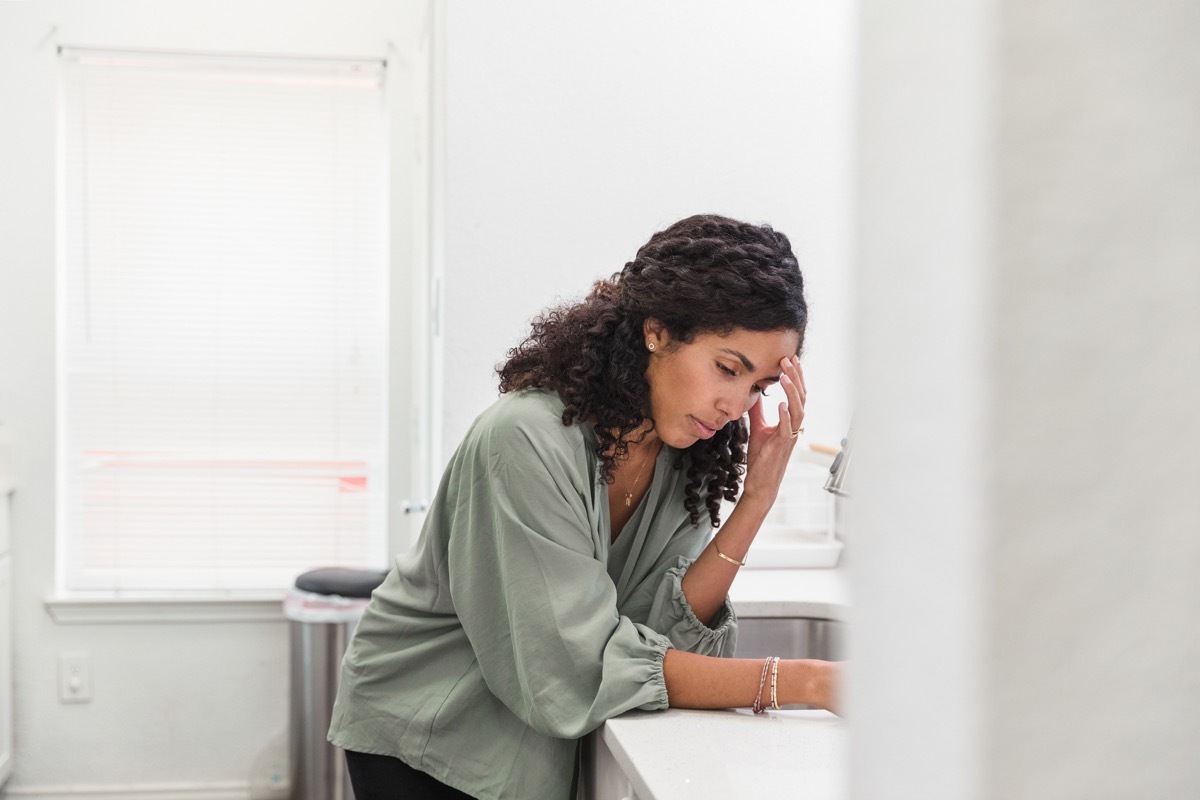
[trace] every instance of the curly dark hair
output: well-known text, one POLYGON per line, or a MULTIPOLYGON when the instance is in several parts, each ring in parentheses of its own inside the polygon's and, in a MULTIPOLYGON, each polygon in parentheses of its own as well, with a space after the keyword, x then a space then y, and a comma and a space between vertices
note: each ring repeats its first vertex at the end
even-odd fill
MULTIPOLYGON (((564 426, 582 418, 595 426, 602 479, 611 484, 616 462, 628 452, 628 436, 651 417, 650 388, 645 377, 649 356, 644 341, 644 323, 649 318, 663 323, 672 340, 687 343, 702 334, 726 334, 737 328, 759 331, 795 330, 803 341, 807 318, 803 278, 787 237, 769 226, 750 224, 715 215, 696 215, 683 220, 653 235, 621 272, 597 282, 583 302, 551 308, 533 320, 530 336, 508 353, 507 361, 497 368, 502 393, 529 388, 551 389, 562 397, 564 426)), ((691 455, 684 500, 692 525, 699 525, 702 501, 714 526, 720 525, 720 499, 736 500, 745 468, 748 433, 743 419, 732 420, 710 438, 699 440, 686 451, 691 455)))

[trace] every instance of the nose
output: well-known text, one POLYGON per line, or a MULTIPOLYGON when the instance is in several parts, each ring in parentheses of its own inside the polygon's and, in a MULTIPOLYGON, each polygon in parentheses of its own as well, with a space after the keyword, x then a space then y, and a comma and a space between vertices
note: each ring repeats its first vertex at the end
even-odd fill
POLYGON ((739 392, 727 389, 718 395, 716 405, 718 412, 722 415, 723 419, 719 421, 722 425, 733 419, 739 418, 748 410, 748 406, 744 406, 745 398, 741 396, 739 392))

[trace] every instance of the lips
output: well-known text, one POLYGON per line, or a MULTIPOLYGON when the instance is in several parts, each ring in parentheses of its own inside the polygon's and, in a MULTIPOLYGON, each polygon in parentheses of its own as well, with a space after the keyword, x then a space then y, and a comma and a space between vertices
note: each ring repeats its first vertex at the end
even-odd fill
POLYGON ((711 438, 721 428, 712 426, 704 422, 693 416, 689 415, 688 419, 690 420, 696 433, 700 438, 707 439, 711 438))

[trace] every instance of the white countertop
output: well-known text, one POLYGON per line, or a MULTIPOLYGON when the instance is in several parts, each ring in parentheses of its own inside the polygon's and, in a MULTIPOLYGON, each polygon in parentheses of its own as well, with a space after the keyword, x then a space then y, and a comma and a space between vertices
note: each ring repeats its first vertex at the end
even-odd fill
MULTIPOLYGON (((773 711, 757 716, 747 709, 706 711, 672 709, 656 712, 630 712, 605 723, 597 733, 618 763, 641 800, 718 800, 755 796, 766 798, 803 797, 807 800, 839 800, 847 796, 848 725, 837 716, 822 710, 773 711)), ((729 591, 739 618, 782 617, 807 617, 848 621, 850 603, 849 588, 844 570, 832 569, 742 570, 729 591)))
POLYGON ((811 569, 746 569, 741 571, 732 584, 729 594, 739 617, 807 617, 847 621, 850 605, 850 593, 845 572, 839 568, 811 569))
POLYGON ((672 709, 656 712, 631 712, 608 721, 599 733, 626 775, 640 800, 725 800, 744 797, 779 798, 803 797, 807 800, 841 800, 848 795, 849 728, 846 722, 824 710, 772 711, 757 716, 748 710, 703 711, 672 709))

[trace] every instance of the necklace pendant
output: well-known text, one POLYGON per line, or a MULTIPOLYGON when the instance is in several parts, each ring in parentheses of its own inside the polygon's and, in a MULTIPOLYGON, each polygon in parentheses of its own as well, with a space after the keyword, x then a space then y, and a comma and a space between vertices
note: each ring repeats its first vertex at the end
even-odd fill
POLYGON ((632 500, 632 492, 625 492, 625 507, 630 507, 632 500))

